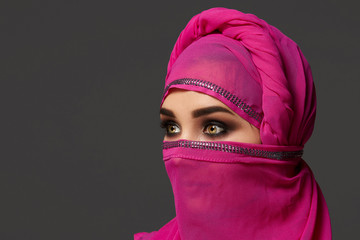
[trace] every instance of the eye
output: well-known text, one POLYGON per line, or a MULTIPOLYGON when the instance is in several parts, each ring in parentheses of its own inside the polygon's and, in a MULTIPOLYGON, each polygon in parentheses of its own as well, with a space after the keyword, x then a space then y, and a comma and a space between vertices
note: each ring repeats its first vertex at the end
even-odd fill
POLYGON ((211 123, 209 124, 208 124, 205 128, 203 132, 206 134, 211 135, 217 135, 224 134, 226 131, 224 126, 221 125, 223 124, 218 123, 214 124, 216 123, 211 123))
POLYGON ((175 123, 171 121, 165 121, 160 124, 161 128, 164 128, 166 132, 166 135, 174 135, 180 132, 180 130, 179 126, 175 123))
POLYGON ((166 132, 169 134, 175 134, 180 132, 180 128, 177 126, 173 124, 168 124, 166 128, 166 132))

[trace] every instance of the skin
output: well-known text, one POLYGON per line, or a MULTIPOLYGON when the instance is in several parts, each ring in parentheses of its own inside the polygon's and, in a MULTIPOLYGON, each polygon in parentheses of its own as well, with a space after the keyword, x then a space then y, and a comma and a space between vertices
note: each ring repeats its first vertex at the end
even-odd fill
POLYGON ((160 113, 161 126, 165 129, 164 141, 175 141, 181 139, 199 141, 231 141, 257 144, 261 144, 259 129, 254 126, 242 118, 220 101, 215 98, 199 92, 176 89, 172 89, 170 93, 164 101, 160 113))

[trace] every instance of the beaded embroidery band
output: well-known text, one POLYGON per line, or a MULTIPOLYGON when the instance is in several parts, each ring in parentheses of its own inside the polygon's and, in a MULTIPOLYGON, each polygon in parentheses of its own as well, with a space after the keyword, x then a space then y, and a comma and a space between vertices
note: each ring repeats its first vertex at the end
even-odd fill
POLYGON ((211 90, 224 97, 229 101, 239 108, 248 115, 260 123, 262 120, 262 114, 259 113, 254 110, 241 99, 236 96, 223 88, 213 83, 206 81, 198 79, 187 78, 183 78, 174 81, 167 85, 164 91, 164 94, 168 91, 171 86, 176 85, 190 85, 202 87, 211 90))
POLYGON ((292 158, 300 158, 303 154, 303 150, 295 151, 272 151, 256 149, 242 147, 229 144, 214 142, 194 141, 181 140, 177 141, 163 142, 163 149, 167 149, 179 147, 186 148, 198 149, 209 150, 219 151, 232 153, 243 154, 256 157, 260 157, 280 160, 292 158))

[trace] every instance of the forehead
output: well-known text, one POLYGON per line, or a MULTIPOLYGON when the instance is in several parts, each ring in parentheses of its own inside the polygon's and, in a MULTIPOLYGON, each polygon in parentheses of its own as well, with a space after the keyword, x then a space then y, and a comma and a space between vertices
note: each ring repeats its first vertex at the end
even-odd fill
POLYGON ((203 93, 194 91, 190 91, 179 89, 171 89, 169 94, 166 97, 162 105, 163 108, 174 110, 185 110, 183 111, 194 109, 207 107, 212 106, 220 106, 229 110, 233 112, 232 110, 223 103, 217 99, 213 97, 203 93))

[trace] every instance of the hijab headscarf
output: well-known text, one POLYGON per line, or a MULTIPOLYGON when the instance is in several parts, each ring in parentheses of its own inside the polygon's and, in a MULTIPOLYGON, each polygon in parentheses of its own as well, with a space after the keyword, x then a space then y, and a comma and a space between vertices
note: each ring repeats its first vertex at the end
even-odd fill
POLYGON ((209 142, 184 140, 174 141, 165 141, 163 145, 163 155, 166 169, 173 188, 176 213, 176 217, 159 230, 151 233, 135 233, 135 240, 179 240, 276 239, 327 240, 331 239, 330 219, 325 201, 311 170, 301 157, 303 147, 313 131, 316 108, 315 91, 310 67, 297 45, 277 29, 253 15, 225 8, 212 8, 193 17, 181 33, 171 54, 165 84, 163 102, 171 89, 176 88, 200 92, 214 97, 222 102, 240 116, 259 129, 262 144, 253 144, 224 141, 213 141, 209 142))

